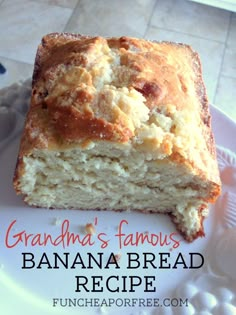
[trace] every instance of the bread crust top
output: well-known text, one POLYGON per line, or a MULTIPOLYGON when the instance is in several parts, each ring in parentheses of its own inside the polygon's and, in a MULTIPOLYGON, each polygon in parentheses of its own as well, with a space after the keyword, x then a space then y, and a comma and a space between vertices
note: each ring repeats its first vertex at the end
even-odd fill
POLYGON ((162 159, 168 158, 177 163, 183 163, 206 179, 215 183, 215 189, 210 200, 214 201, 220 191, 220 181, 216 158, 214 139, 212 133, 208 101, 202 77, 201 65, 198 54, 187 45, 164 42, 153 42, 145 40, 127 37, 113 38, 91 37, 65 33, 53 33, 45 36, 38 48, 33 76, 31 105, 27 118, 21 144, 19 160, 25 155, 29 155, 36 149, 60 150, 78 145, 85 148, 92 142, 103 141, 109 141, 113 145, 117 144, 132 147, 162 159))

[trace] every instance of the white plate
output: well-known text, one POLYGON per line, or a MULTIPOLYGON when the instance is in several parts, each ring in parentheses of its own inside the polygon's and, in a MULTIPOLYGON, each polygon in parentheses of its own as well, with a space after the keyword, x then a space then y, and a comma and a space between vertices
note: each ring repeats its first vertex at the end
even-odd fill
MULTIPOLYGON (((174 242, 169 239, 170 234, 176 232, 168 216, 132 213, 116 213, 110 212, 33 209, 23 204, 21 198, 17 197, 12 186, 12 181, 19 143, 19 136, 22 125, 22 110, 13 110, 6 107, 17 117, 12 126, 0 143, 0 166, 1 170, 0 199, 0 306, 1 314, 26 314, 39 315, 62 314, 149 314, 200 314, 227 315, 236 314, 236 270, 235 266, 236 256, 235 246, 236 240, 236 156, 231 152, 236 152, 236 124, 212 106, 212 122, 218 149, 218 157, 223 185, 223 192, 216 205, 212 206, 209 217, 204 222, 206 237, 189 244, 184 241, 178 234, 173 237, 181 242, 178 247, 174 249, 174 242), (69 232, 77 234, 82 238, 86 236, 84 228, 87 223, 95 224, 96 233, 91 237, 95 245, 68 244, 63 248, 62 243, 57 246, 49 245, 43 246, 21 243, 26 232, 30 241, 37 233, 51 235, 54 240, 61 234, 63 222, 69 222, 69 232), (126 234, 145 233, 158 235, 167 236, 168 244, 161 245, 159 240, 155 246, 147 243, 120 248, 117 235, 119 223, 125 219, 128 224, 124 223, 122 231, 126 234), (46 257, 53 268, 53 252, 65 258, 64 253, 68 253, 70 267, 78 252, 83 259, 84 269, 78 258, 74 269, 64 267, 47 269, 46 257), (177 256, 181 253, 186 265, 190 265, 190 253, 195 253, 194 265, 201 264, 201 254, 205 264, 200 268, 190 269, 179 263, 176 268, 160 269, 160 253, 166 253, 163 259, 168 258, 162 265, 173 267, 177 256), (94 285, 97 291, 103 287, 103 292, 87 292, 81 288, 82 292, 76 292, 78 277, 87 277, 88 281, 87 290, 91 290, 91 280, 93 276, 103 277, 99 286, 94 285), (101 270, 93 261, 91 270, 88 267, 88 252, 98 259, 98 252, 103 257, 101 270), (33 253, 36 267, 23 269, 23 253, 31 253, 25 256, 27 260, 33 253), (132 253, 132 258, 139 256, 139 268, 128 269, 128 253, 132 253), (118 269, 115 264, 108 264, 109 268, 105 268, 111 253, 121 254, 118 269), (134 288, 135 292, 129 292, 130 276, 135 281, 142 281, 141 285, 134 288), (149 292, 145 292, 145 277, 153 277, 153 285, 148 285, 149 292), (102 243, 98 238, 99 233, 105 233, 101 236, 109 241, 106 248, 101 248, 102 243), (110 292, 106 287, 107 278, 117 276, 109 281, 110 289, 115 290, 119 288, 120 292, 110 292), (153 258, 153 264, 144 265, 144 252, 148 259, 153 258), (79 306, 87 301, 96 305, 84 307, 79 306), (42 268, 36 268, 45 252, 42 268), (69 301, 78 302, 77 306, 69 306, 69 301), (57 299, 57 305, 53 307, 53 298, 57 299), (156 307, 148 306, 147 303, 156 303, 156 307), (104 302, 112 304, 104 307, 104 302), (7 238, 9 247, 5 246, 7 238), (137 305, 143 302, 147 305, 137 305), (170 304, 171 300, 172 306, 163 305, 170 304)), ((26 87, 22 84, 17 91, 22 95, 26 87)), ((31 261, 25 261, 26 267, 32 266, 31 261)), ((135 267, 138 263, 133 261, 131 266, 135 267)))

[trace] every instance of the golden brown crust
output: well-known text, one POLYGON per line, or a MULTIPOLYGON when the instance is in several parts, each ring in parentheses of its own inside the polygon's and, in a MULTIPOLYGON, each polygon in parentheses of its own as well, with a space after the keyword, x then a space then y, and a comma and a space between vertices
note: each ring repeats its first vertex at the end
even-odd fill
MULTIPOLYGON (((125 87, 135 89, 145 97, 145 104, 151 109, 159 110, 168 103, 174 103, 178 111, 183 107, 191 109, 192 103, 187 93, 189 77, 176 74, 176 69, 186 63, 183 70, 191 75, 192 65, 192 51, 186 46, 182 46, 166 43, 155 43, 126 37, 106 39, 99 37, 88 37, 65 34, 52 34, 44 37, 37 53, 33 78, 33 88, 32 107, 40 101, 51 116, 51 121, 64 140, 73 141, 82 137, 93 138, 97 139, 102 138, 118 141, 126 141, 134 135, 123 117, 116 116, 113 120, 109 121, 103 118, 98 121, 90 105, 94 97, 88 88, 95 88, 88 71, 84 76, 80 74, 81 82, 76 82, 76 92, 74 82, 66 82, 67 88, 65 92, 57 91, 55 96, 47 95, 53 91, 50 85, 46 86, 45 82, 52 82, 56 78, 62 76, 61 85, 64 78, 61 73, 72 67, 80 66, 89 71, 98 61, 100 45, 109 49, 116 49, 120 59, 120 64, 116 79, 110 84, 116 87, 125 87), (60 104, 66 100, 71 109, 66 110, 60 104), (66 111, 69 115, 66 122, 61 120, 66 111), (82 121, 81 128, 78 128, 78 121, 82 121), (97 54, 98 57, 94 59, 89 57, 97 54), (94 129, 92 136, 89 131, 94 129), (71 93, 75 94, 71 100, 71 93), (33 97, 35 92, 38 97, 33 97), (77 130, 73 129, 77 124, 77 130)), ((106 98, 106 91, 102 91, 101 97, 106 98)))
MULTIPOLYGON (((154 106, 157 111, 167 104, 174 104, 178 111, 183 107, 191 109, 192 105, 191 94, 186 93, 189 88, 189 81, 194 77, 196 93, 201 101, 200 105, 201 117, 208 133, 210 129, 210 119, 208 103, 202 77, 200 61, 198 55, 186 45, 163 42, 164 43, 155 43, 127 37, 105 39, 100 37, 91 37, 65 33, 54 33, 44 36, 37 52, 33 77, 33 85, 32 106, 40 106, 51 114, 50 121, 65 140, 74 140, 87 134, 87 130, 99 124, 93 110, 88 104, 93 101, 93 95, 88 91, 88 87, 94 86, 92 82, 81 76, 85 86, 81 89, 77 89, 73 99, 67 102, 70 106, 74 106, 75 110, 68 110, 69 114, 67 122, 61 123, 58 117, 64 116, 60 112, 66 112, 62 106, 55 104, 59 95, 48 97, 48 87, 46 83, 53 81, 56 77, 61 75, 60 67, 65 67, 65 72, 71 67, 78 66, 91 69, 97 59, 89 61, 89 56, 96 54, 99 47, 103 45, 111 49, 116 49, 120 59, 120 65, 116 81, 111 84, 117 87, 124 86, 135 89, 145 96, 145 103, 151 110, 154 106), (86 130, 80 130, 72 136, 66 134, 68 125, 72 127, 80 120, 86 120, 86 130)), ((126 141, 134 135, 131 131, 127 137, 127 126, 124 126, 124 136, 120 135, 120 140, 116 133, 120 134, 123 121, 111 122, 104 120, 99 131, 104 131, 101 138, 112 139, 114 133, 114 140, 126 141), (113 128, 109 128, 109 123, 113 124, 113 128)), ((70 87, 67 81, 67 91, 62 93, 59 101, 63 100, 74 91, 73 81, 70 87)), ((208 149, 214 154, 214 145, 212 145, 212 138, 211 134, 207 134, 208 149)), ((101 132, 94 132, 93 137, 98 138, 101 132)), ((87 138, 92 137, 89 132, 87 138)))

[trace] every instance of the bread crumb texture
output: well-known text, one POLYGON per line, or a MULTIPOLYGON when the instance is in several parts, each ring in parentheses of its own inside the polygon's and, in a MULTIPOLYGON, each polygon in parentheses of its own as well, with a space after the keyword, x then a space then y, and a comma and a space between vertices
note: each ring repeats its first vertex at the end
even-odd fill
POLYGON ((92 235, 96 234, 96 230, 93 224, 91 223, 87 223, 85 226, 85 232, 88 234, 92 234, 92 235))
POLYGON ((26 202, 32 205, 40 205, 46 207, 66 207, 86 209, 107 209, 124 210, 131 209, 171 213, 178 227, 190 240, 202 234, 202 219, 206 214, 207 202, 214 202, 220 192, 220 183, 213 138, 211 130, 209 108, 201 72, 201 66, 198 55, 187 45, 164 42, 160 43, 126 37, 114 38, 91 37, 69 34, 50 34, 44 37, 37 53, 33 78, 32 100, 22 139, 15 179, 15 187, 17 191, 24 194, 26 202))

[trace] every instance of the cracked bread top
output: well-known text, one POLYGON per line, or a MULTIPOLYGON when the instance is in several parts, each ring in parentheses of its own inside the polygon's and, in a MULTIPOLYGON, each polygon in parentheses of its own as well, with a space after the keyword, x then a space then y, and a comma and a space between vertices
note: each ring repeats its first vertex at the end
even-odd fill
POLYGON ((185 163, 188 168, 202 176, 203 180, 210 181, 215 184, 209 201, 214 201, 220 191, 220 179, 216 160, 214 140, 212 135, 208 102, 202 77, 201 66, 198 54, 187 45, 164 42, 154 42, 129 37, 113 38, 91 37, 65 33, 55 33, 44 36, 38 48, 33 76, 31 105, 27 118, 21 145, 19 158, 30 154, 36 149, 60 150, 76 146, 80 146, 85 149, 98 142, 110 142, 111 148, 117 146, 122 147, 126 153, 132 150, 146 153, 149 159, 169 159, 177 163, 185 163))

